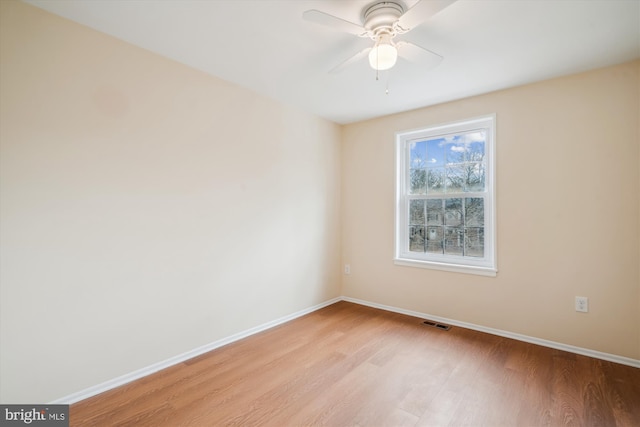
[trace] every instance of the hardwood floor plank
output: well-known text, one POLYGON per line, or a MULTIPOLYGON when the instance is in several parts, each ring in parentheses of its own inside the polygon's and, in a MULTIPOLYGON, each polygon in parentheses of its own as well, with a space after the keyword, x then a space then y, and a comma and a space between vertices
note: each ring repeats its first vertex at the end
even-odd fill
POLYGON ((427 410, 429 406, 449 377, 455 366, 448 361, 444 352, 430 352, 425 363, 413 368, 411 381, 412 387, 400 402, 398 407, 420 418, 427 410))
POLYGON ((640 426, 640 369, 595 359, 456 327, 446 331, 423 325, 421 319, 344 302, 340 302, 287 323, 223 347, 71 406, 70 426, 275 426, 516 426, 640 426))
POLYGON ((414 427, 417 423, 419 419, 418 417, 408 412, 401 409, 394 409, 387 417, 383 418, 381 424, 383 425, 399 427, 414 427))
POLYGON ((640 418, 640 403, 629 401, 628 396, 640 396, 640 374, 629 377, 626 367, 621 365, 610 362, 601 361, 602 373, 605 382, 603 387, 603 391, 608 403, 613 410, 614 416, 619 425, 626 426, 631 426, 637 423, 640 418))
POLYGON ((416 425, 419 427, 432 427, 449 426, 459 407, 463 395, 459 391, 455 391, 448 389, 443 389, 430 402, 426 410, 416 425))

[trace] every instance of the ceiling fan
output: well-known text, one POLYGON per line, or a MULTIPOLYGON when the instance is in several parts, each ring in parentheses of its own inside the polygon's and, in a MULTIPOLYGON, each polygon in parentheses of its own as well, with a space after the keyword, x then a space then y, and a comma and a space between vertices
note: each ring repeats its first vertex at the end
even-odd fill
POLYGON ((315 9, 305 11, 302 19, 361 37, 369 37, 374 41, 374 45, 355 54, 332 69, 329 73, 337 73, 368 55, 369 63, 372 68, 378 71, 387 70, 393 67, 396 63, 398 56, 411 60, 428 60, 437 66, 443 58, 436 53, 407 41, 401 40, 394 42, 394 37, 408 32, 448 6, 457 0, 420 0, 408 10, 402 2, 398 1, 377 1, 364 8, 361 16, 362 26, 315 9))

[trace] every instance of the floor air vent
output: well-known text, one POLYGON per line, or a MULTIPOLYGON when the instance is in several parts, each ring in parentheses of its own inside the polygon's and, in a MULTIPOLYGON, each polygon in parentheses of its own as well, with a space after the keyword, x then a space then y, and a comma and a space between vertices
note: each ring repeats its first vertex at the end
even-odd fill
POLYGON ((423 322, 423 324, 439 329, 444 330, 448 330, 452 327, 451 326, 443 324, 428 320, 427 320, 423 322))

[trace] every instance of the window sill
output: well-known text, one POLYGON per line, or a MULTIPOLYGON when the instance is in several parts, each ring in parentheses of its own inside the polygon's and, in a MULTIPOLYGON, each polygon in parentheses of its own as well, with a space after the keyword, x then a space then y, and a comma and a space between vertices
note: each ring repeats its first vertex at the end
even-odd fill
POLYGON ((427 261, 414 260, 401 258, 394 259, 394 264, 402 266, 414 267, 461 273, 479 275, 491 277, 497 277, 497 270, 494 268, 474 266, 442 263, 427 261))

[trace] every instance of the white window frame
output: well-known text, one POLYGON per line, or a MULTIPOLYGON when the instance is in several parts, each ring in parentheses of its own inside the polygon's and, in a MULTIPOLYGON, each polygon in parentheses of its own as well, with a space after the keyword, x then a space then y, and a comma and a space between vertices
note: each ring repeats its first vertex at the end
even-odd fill
POLYGON ((496 123, 495 114, 396 133, 396 198, 395 221, 395 246, 394 263, 398 265, 491 276, 497 275, 496 249, 495 171, 496 123), (446 198, 475 197, 480 193, 484 200, 484 258, 479 258, 440 254, 434 254, 409 251, 409 199, 416 197, 408 195, 410 151, 410 142, 472 132, 478 130, 485 130, 487 137, 485 144, 485 191, 477 193, 458 193, 437 195, 437 198, 446 198))

